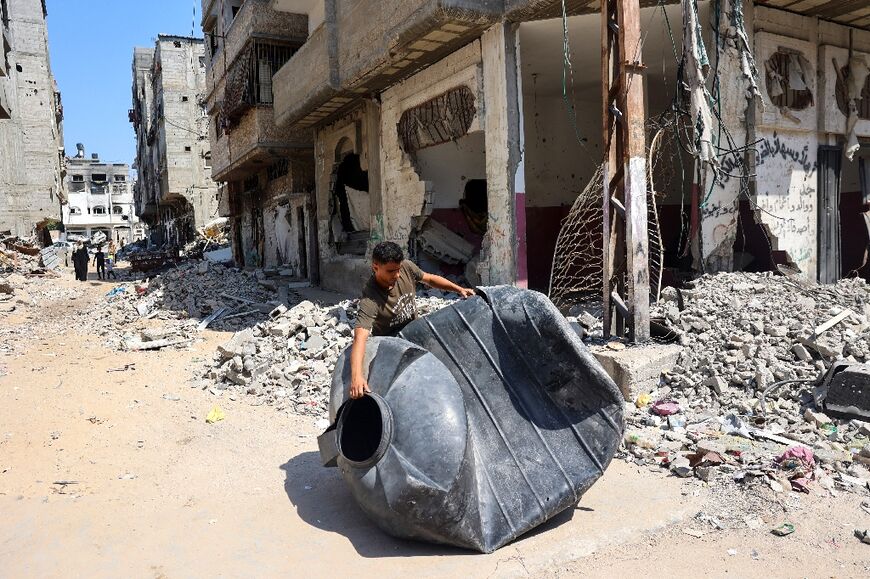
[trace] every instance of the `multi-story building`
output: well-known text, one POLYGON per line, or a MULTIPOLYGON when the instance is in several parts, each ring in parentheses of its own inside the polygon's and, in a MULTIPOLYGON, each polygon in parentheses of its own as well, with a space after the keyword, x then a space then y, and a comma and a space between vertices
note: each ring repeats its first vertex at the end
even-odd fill
POLYGON ((301 14, 289 14, 271 9, 269 0, 203 0, 202 24, 206 39, 207 107, 211 119, 209 130, 211 144, 213 178, 222 184, 220 214, 229 218, 232 228, 232 242, 235 261, 242 266, 281 266, 300 278, 316 278, 317 255, 313 203, 313 154, 309 131, 278 127, 274 117, 272 75, 290 59, 308 35, 308 18, 301 14))
POLYGON ((91 237, 98 232, 104 233, 107 240, 115 242, 119 247, 139 239, 144 235, 144 228, 136 213, 129 165, 122 163, 108 163, 100 160, 98 154, 92 154, 90 158, 85 157, 84 145, 79 144, 77 155, 67 160, 68 168, 66 179, 66 187, 68 194, 68 202, 63 209, 63 223, 68 236, 75 234, 91 237))
POLYGON ((196 229, 217 217, 218 189, 211 177, 212 157, 208 134, 209 119, 205 111, 206 64, 203 39, 159 34, 154 48, 135 48, 133 60, 133 107, 128 114, 136 132, 138 181, 134 195, 137 208, 150 230, 150 239, 155 244, 182 244, 193 239, 196 229))
POLYGON ((50 67, 45 2, 40 0, 0 0, 0 232, 9 231, 20 236, 30 236, 37 225, 47 219, 60 220, 61 206, 65 201, 63 186, 63 141, 62 126, 63 114, 60 95, 50 67))
MULTIPOLYGON (((564 218, 572 214, 573 235, 584 247, 560 248, 567 270, 578 292, 601 290, 602 208, 598 171, 614 140, 603 138, 604 114, 621 119, 629 83, 601 79, 612 62, 602 60, 602 3, 588 0, 271 0, 270 8, 308 16, 308 39, 273 76, 274 118, 281 129, 313 131, 316 171, 316 217, 322 286, 353 290, 368 273, 366 254, 377 240, 395 240, 433 271, 464 274, 475 284, 516 283, 547 291, 564 218)), ((648 172, 650 228, 658 229, 661 267, 676 275, 731 269, 765 270, 786 264, 808 278, 831 281, 852 271, 870 277, 867 255, 870 188, 870 15, 864 1, 639 1, 642 40, 632 54, 619 56, 633 75, 644 65, 643 97, 632 112, 633 131, 645 125, 649 161, 611 167, 614 180, 634 171, 633 183, 648 172)), ((618 198, 606 206, 612 215, 626 215, 618 198)), ((604 28, 619 37, 619 25, 604 28)))

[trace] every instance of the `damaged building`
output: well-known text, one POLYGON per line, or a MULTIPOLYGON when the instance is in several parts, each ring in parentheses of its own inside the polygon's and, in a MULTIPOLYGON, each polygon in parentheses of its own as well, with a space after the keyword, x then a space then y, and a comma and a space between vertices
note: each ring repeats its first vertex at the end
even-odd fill
POLYGON ((47 14, 44 0, 1 0, 0 5, 0 231, 23 237, 32 236, 37 225, 48 219, 60 221, 62 205, 66 202, 63 184, 65 175, 62 125, 63 113, 60 94, 50 66, 46 18, 47 14))
POLYGON ((130 176, 130 166, 124 163, 114 163, 102 161, 97 153, 92 153, 88 158, 83 144, 78 144, 76 156, 67 159, 68 173, 66 177, 66 189, 68 193, 68 202, 63 209, 63 222, 68 239, 73 235, 91 238, 98 232, 102 232, 107 240, 120 247, 144 237, 144 228, 135 211, 133 195, 133 183, 130 176))
MULTIPOLYGON (((308 135, 313 145, 313 175, 292 179, 294 193, 313 186, 314 195, 304 206, 311 215, 291 237, 307 240, 309 270, 325 288, 355 292, 368 272, 367 258, 377 241, 394 240, 428 270, 462 277, 475 284, 511 283, 550 292, 558 275, 571 291, 600 290, 602 281, 602 164, 606 151, 604 117, 623 114, 616 105, 621 87, 604 90, 600 2, 583 0, 394 2, 289 0, 205 2, 205 30, 212 49, 209 105, 213 148, 226 150, 220 177, 234 192, 224 210, 237 223, 236 260, 247 265, 267 263, 268 235, 260 242, 256 213, 243 208, 268 206, 269 169, 278 148, 262 145, 247 127, 289 135, 308 135), (260 58, 243 36, 256 37, 258 14, 290 20, 268 38, 284 37, 294 47, 285 60, 260 58), (262 91, 267 70, 269 103, 238 105, 236 93, 252 99, 262 91), (565 250, 585 254, 565 267, 556 262, 565 250), (261 164, 256 177, 242 166, 261 164)), ((681 1, 639 2, 641 38, 631 62, 642 72, 651 287, 707 271, 783 269, 826 282, 866 269, 868 181, 865 141, 870 142, 868 51, 870 14, 861 2, 767 0, 681 1)), ((301 143, 290 147, 302 158, 311 151, 301 143)))
POLYGON ((207 46, 206 54, 207 88, 205 101, 210 119, 209 132, 212 149, 212 177, 221 184, 219 215, 229 218, 234 261, 238 266, 279 268, 284 276, 302 283, 317 280, 318 265, 313 202, 314 176, 314 156, 310 131, 278 125, 274 113, 273 75, 293 57, 308 35, 309 19, 303 14, 276 12, 268 0, 202 0, 202 24, 207 46))
POLYGON ((195 230, 217 218, 218 186, 212 179, 212 156, 208 133, 209 120, 205 108, 206 78, 205 46, 202 39, 178 36, 159 35, 153 48, 135 48, 133 58, 133 99, 129 117, 136 133, 137 155, 135 166, 139 175, 134 190, 136 212, 149 227, 149 239, 152 245, 182 245, 195 237, 195 230))

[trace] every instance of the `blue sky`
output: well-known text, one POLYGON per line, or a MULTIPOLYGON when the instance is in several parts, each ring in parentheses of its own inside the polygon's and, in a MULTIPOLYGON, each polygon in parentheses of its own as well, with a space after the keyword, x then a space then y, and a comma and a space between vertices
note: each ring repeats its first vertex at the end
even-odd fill
POLYGON ((131 105, 131 66, 134 46, 153 46, 158 33, 190 36, 194 5, 197 13, 194 34, 200 35, 200 0, 47 0, 51 65, 62 95, 64 110, 64 135, 67 155, 74 155, 76 142, 84 142, 88 155, 96 151, 105 161, 133 163, 135 155, 135 141, 132 126, 128 121, 127 112, 131 105))

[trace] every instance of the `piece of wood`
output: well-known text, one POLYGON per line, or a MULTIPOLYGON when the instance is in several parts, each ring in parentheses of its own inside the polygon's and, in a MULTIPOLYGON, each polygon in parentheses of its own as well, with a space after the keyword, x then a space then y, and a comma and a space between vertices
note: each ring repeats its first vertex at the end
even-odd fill
POLYGON ((844 320, 853 313, 847 309, 833 317, 815 328, 812 337, 817 337, 826 331, 844 320))
POLYGON ((126 349, 133 351, 143 351, 160 349, 166 347, 192 342, 192 338, 184 338, 173 340, 167 339, 144 342, 140 341, 129 341, 125 343, 126 349))
POLYGON ((227 293, 222 293, 221 296, 222 297, 244 303, 249 304, 258 304, 259 302, 254 301, 227 293))

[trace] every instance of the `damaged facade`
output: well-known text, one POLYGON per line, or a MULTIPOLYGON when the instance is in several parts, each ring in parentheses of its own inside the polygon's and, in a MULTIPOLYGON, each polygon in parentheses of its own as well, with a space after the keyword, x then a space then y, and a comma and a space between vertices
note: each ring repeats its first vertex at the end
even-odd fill
MULTIPOLYGON (((231 120, 237 107, 228 105, 227 72, 237 70, 237 48, 221 66, 223 36, 233 41, 233 17, 256 23, 256 14, 284 14, 307 24, 292 34, 305 39, 279 68, 270 60, 268 128, 313 138, 313 199, 305 205, 312 214, 309 257, 323 287, 354 292, 368 272, 367 257, 380 240, 396 241, 428 270, 465 277, 473 284, 511 283, 548 291, 560 229, 579 196, 596 180, 605 152, 602 126, 601 17, 596 1, 559 2, 555 0, 400 2, 282 0, 234 2, 204 2, 206 34, 215 31, 214 88, 209 100, 214 143, 233 150, 234 133, 217 135, 231 120)), ((830 281, 865 267, 867 236, 863 210, 870 197, 863 139, 869 139, 868 13, 855 2, 683 2, 641 2, 642 50, 650 196, 650 259, 657 260, 652 288, 702 271, 791 269, 810 279, 830 281)), ((221 179, 237 192, 226 211, 238 224, 237 261, 251 266, 262 253, 246 249, 247 214, 237 200, 262 206, 263 177, 237 171, 244 161, 225 161, 221 179)), ((580 228, 598 262, 601 254, 601 215, 592 215, 580 228)), ((575 264, 577 279, 589 273, 575 264)))
POLYGON ((98 154, 92 154, 90 158, 86 158, 84 146, 79 144, 78 154, 74 157, 67 159, 68 169, 66 180, 66 189, 68 193, 68 202, 63 208, 63 221, 67 235, 76 234, 90 238, 99 231, 103 232, 108 240, 120 247, 139 239, 144 235, 144 229, 135 211, 133 195, 133 185, 130 175, 130 167, 123 163, 108 163, 100 160, 98 154))
POLYGON ((202 0, 203 28, 206 41, 207 90, 205 100, 210 119, 209 130, 212 153, 213 178, 221 184, 220 215, 230 219, 234 261, 238 266, 279 268, 283 276, 300 281, 317 281, 317 241, 314 231, 312 191, 314 177, 312 144, 308 131, 279 127, 273 112, 274 94, 272 77, 296 52, 308 34, 308 18, 304 15, 273 11, 268 0, 202 0))
POLYGON ((36 225, 46 219, 61 220, 61 205, 66 202, 63 185, 65 171, 62 127, 63 115, 61 100, 49 60, 45 2, 38 0, 1 0, 0 5, 0 232, 9 231, 14 235, 25 237, 33 235, 36 225))
POLYGON ((205 108, 206 76, 205 47, 202 39, 164 35, 159 35, 154 48, 135 48, 133 59, 133 106, 128 115, 136 133, 138 178, 134 193, 137 212, 150 229, 150 242, 154 245, 182 245, 194 238, 196 229, 217 218, 218 188, 211 176, 211 146, 208 139, 208 118, 205 108))

